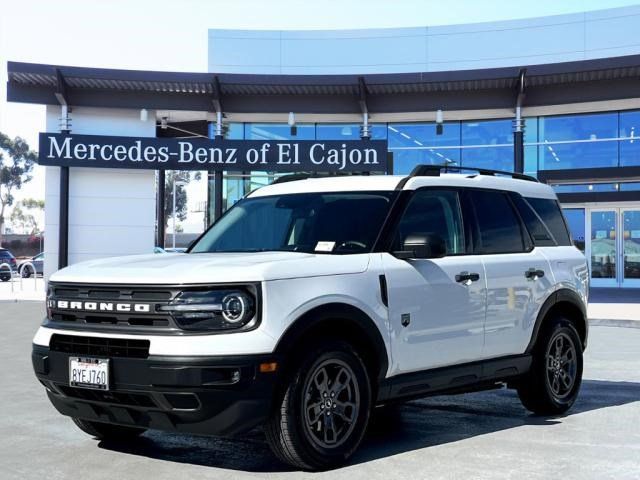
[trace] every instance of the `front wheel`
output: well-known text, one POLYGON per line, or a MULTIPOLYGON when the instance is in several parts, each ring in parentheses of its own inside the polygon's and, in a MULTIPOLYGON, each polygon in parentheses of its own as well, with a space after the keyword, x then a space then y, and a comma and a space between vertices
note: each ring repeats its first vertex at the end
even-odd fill
POLYGON ((21 274, 22 278, 30 278, 32 274, 31 268, 27 266, 25 266, 22 270, 21 274))
POLYGON ((99 440, 116 441, 128 441, 139 436, 147 430, 143 428, 129 427, 90 421, 77 418, 72 418, 73 422, 84 432, 99 440))
POLYGON ((350 345, 342 342, 336 342, 310 350, 291 375, 278 402, 267 423, 265 430, 268 442, 275 455, 282 461, 298 468, 309 470, 320 470, 330 468, 345 462, 355 452, 363 437, 368 423, 372 401, 372 396, 369 376, 362 360, 350 345))
POLYGON ((531 369, 527 376, 523 378, 517 390, 519 397, 526 408, 539 415, 555 415, 564 413, 573 405, 577 398, 581 384, 583 367, 583 355, 581 342, 578 334, 572 323, 566 319, 561 317, 553 320, 543 332, 533 352, 533 361, 531 369))

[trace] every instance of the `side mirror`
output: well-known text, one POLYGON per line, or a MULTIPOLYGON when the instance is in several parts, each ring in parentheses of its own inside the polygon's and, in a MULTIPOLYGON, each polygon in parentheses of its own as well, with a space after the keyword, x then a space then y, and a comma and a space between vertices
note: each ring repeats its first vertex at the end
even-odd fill
POLYGON ((393 255, 400 259, 419 259, 440 258, 446 256, 446 245, 443 239, 439 235, 431 233, 425 233, 423 234, 416 234, 410 235, 404 240, 401 251, 392 252, 393 255))

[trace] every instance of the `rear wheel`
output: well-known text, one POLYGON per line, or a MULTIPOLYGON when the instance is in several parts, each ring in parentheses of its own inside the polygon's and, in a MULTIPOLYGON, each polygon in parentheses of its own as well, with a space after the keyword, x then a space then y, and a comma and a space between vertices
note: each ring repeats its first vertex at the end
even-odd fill
POLYGON ((330 468, 345 462, 355 451, 363 438, 369 418, 372 400, 370 381, 364 363, 350 345, 342 342, 336 342, 310 350, 290 377, 282 395, 267 424, 265 430, 268 442, 275 455, 282 461, 301 469, 318 470, 330 468))
POLYGON ((528 410, 541 415, 555 415, 564 413, 571 407, 577 398, 582 380, 583 361, 581 341, 575 328, 569 320, 560 317, 553 320, 542 334, 540 339, 533 352, 533 362, 530 372, 521 382, 517 390, 522 403, 528 410))
POLYGON ((130 440, 137 437, 147 430, 143 428, 129 427, 90 421, 77 418, 72 418, 73 422, 84 432, 100 440, 123 441, 130 440))

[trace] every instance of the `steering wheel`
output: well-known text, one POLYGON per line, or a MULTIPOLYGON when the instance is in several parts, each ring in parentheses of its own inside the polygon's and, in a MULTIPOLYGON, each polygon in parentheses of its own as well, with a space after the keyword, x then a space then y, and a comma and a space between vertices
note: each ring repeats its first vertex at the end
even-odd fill
POLYGON ((340 250, 344 248, 348 248, 349 246, 354 247, 360 248, 362 249, 366 249, 367 247, 365 243, 353 240, 348 240, 339 244, 335 250, 340 250))

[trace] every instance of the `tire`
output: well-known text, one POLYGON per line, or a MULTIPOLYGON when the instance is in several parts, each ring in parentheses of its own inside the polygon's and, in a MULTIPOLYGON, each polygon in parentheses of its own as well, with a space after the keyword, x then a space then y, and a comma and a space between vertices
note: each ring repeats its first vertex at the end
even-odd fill
POLYGON ((306 349, 306 354, 291 364, 298 367, 289 374, 265 427, 267 440, 274 454, 283 462, 304 470, 324 470, 345 463, 358 447, 364 435, 369 419, 372 402, 372 392, 369 377, 363 361, 350 344, 342 342, 330 342, 322 346, 306 349))
POLYGON ((11 275, 9 274, 4 274, 0 275, 0 280, 3 282, 7 282, 11 280, 11 275))
POLYGON ((582 344, 575 328, 571 322, 565 318, 559 317, 552 320, 541 334, 533 352, 533 359, 531 369, 527 375, 519 384, 517 391, 522 404, 529 410, 538 415, 557 415, 565 413, 576 401, 581 386, 583 367, 583 359, 582 344))
POLYGON ((80 430, 100 440, 115 441, 128 441, 137 437, 147 430, 143 428, 129 427, 109 424, 89 421, 77 418, 72 418, 73 421, 80 430))
POLYGON ((22 269, 22 270, 21 274, 22 278, 30 278, 32 274, 32 271, 30 267, 26 266, 22 269))

